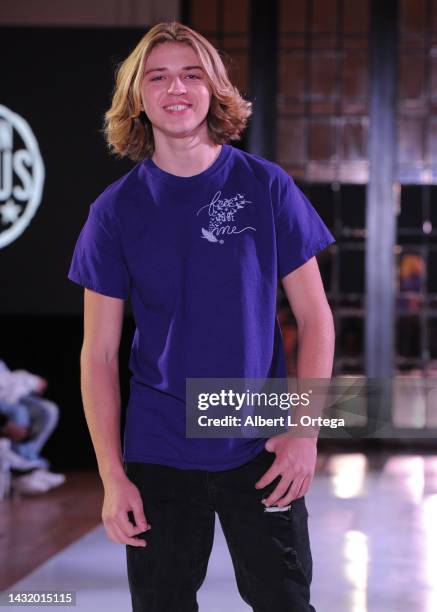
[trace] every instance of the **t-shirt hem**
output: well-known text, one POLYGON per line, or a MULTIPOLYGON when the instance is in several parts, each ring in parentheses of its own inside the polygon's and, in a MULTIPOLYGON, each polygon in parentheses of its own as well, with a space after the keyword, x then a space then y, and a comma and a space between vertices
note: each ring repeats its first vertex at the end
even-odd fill
POLYGON ((135 462, 155 464, 164 465, 180 469, 210 471, 219 471, 231 469, 239 467, 250 461, 262 451, 264 447, 265 442, 263 439, 263 444, 254 448, 257 449, 253 451, 245 457, 229 462, 218 464, 213 464, 182 462, 152 455, 142 454, 125 455, 123 459, 124 463, 135 462))
POLYGON ((129 297, 124 293, 111 290, 106 290, 92 282, 82 280, 80 277, 76 277, 70 274, 68 276, 69 280, 83 287, 91 290, 106 296, 125 300, 129 297))
POLYGON ((300 259, 297 263, 295 261, 284 267, 278 275, 281 280, 286 276, 303 265, 313 257, 330 245, 335 243, 337 241, 333 238, 329 238, 324 240, 314 247, 304 255, 300 259))

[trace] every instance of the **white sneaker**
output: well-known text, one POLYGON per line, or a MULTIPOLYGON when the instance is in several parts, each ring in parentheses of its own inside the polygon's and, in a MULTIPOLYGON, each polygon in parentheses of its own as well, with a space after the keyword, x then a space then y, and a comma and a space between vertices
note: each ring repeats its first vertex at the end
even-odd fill
POLYGON ((49 488, 53 488, 59 486, 65 482, 66 478, 64 474, 51 472, 45 469, 37 469, 32 472, 35 478, 43 483, 48 484, 49 488))
POLYGON ((39 478, 34 476, 34 472, 32 472, 23 476, 16 476, 12 478, 12 484, 11 482, 12 490, 15 492, 26 495, 35 495, 44 493, 48 491, 50 487, 47 483, 45 483, 39 478))

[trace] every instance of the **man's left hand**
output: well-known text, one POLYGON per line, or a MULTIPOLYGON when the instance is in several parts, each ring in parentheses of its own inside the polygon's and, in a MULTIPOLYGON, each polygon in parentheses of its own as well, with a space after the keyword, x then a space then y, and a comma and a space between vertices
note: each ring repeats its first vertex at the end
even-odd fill
POLYGON ((313 437, 291 437, 290 434, 284 433, 268 439, 265 445, 265 449, 270 452, 274 452, 276 456, 271 466, 254 486, 259 489, 269 485, 279 474, 281 478, 274 490, 263 502, 267 506, 274 504, 279 507, 289 505, 291 501, 305 495, 308 491, 315 473, 317 453, 317 439, 313 437))

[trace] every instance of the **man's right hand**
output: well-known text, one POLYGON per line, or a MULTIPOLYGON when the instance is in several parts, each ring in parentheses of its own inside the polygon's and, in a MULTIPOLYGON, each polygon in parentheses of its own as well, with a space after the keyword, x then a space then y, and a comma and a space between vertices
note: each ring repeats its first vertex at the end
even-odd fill
POLYGON ((127 544, 134 546, 147 546, 146 541, 141 538, 133 537, 152 528, 148 523, 144 513, 142 499, 138 488, 130 481, 126 475, 120 475, 104 483, 104 501, 102 511, 102 518, 106 532, 109 538, 116 543, 127 544), (132 512, 134 517, 135 527, 129 519, 128 512, 132 512))

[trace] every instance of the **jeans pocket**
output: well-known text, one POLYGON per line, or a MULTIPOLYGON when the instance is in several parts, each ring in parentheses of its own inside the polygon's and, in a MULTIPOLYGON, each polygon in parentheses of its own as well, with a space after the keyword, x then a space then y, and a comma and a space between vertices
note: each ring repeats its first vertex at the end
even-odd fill
POLYGON ((292 508, 293 511, 296 517, 308 518, 308 512, 305 501, 305 497, 303 495, 302 497, 292 500, 291 504, 292 508))
MULTIPOLYGON (((288 519, 291 519, 292 507, 292 503, 289 503, 284 506, 277 506, 275 501, 274 504, 269 506, 264 506, 264 513, 268 514, 272 514, 279 515, 288 519)), ((269 497, 273 492, 280 481, 280 476, 279 476, 266 486, 259 490, 260 502, 269 497)))

